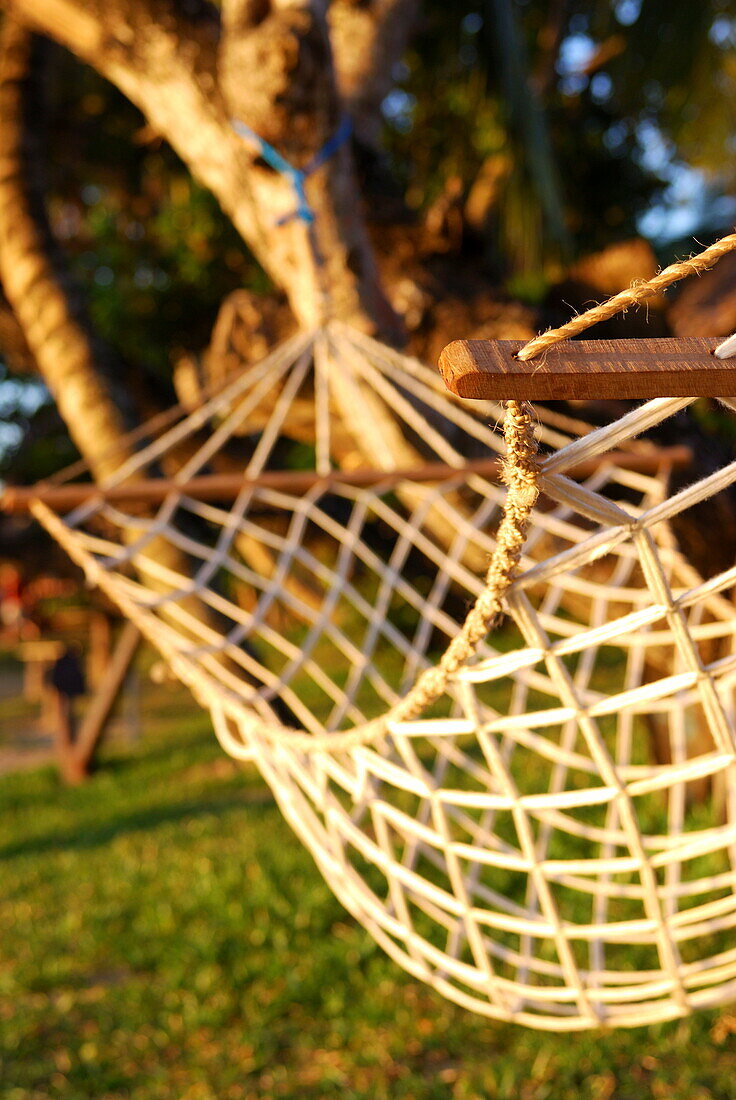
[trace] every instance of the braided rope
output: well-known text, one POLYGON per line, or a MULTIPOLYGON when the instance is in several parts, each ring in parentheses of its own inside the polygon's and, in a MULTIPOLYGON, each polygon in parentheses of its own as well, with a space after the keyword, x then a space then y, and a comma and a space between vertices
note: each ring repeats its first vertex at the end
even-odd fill
MULTIPOLYGON (((531 512, 539 492, 535 441, 529 405, 511 401, 506 406, 504 428, 507 450, 503 478, 509 488, 503 516, 482 592, 438 664, 426 670, 403 699, 380 718, 342 734, 308 735, 259 723, 259 732, 268 740, 313 752, 325 750, 344 751, 383 739, 392 723, 415 720, 443 694, 454 673, 471 658, 477 647, 495 624, 502 610, 503 599, 517 571, 531 512)), ((735 233, 724 237, 695 256, 672 264, 650 280, 633 285, 561 326, 532 339, 518 352, 518 358, 527 361, 592 326, 652 297, 681 279, 709 270, 725 255, 736 249, 735 233)))
POLYGON ((503 467, 503 479, 507 485, 508 492, 494 550, 485 579, 485 586, 459 632, 450 643, 439 663, 424 672, 411 691, 389 716, 394 721, 410 720, 417 717, 442 695, 451 676, 472 657, 478 645, 495 625, 502 611, 502 600, 518 569, 531 512, 538 496, 537 448, 530 405, 510 400, 507 405, 504 426, 507 454, 503 467))
POLYGON ((518 360, 527 361, 539 355, 556 344, 577 335, 590 327, 655 296, 663 290, 686 277, 700 274, 710 269, 725 255, 736 249, 736 233, 723 237, 700 253, 686 260, 678 261, 668 267, 649 280, 635 284, 604 302, 593 307, 559 327, 548 331, 532 339, 517 354, 518 360))
MULTIPOLYGON (((308 751, 344 751, 383 739, 392 723, 415 720, 443 694, 453 674, 470 659, 478 646, 495 624, 502 610, 503 599, 517 571, 531 512, 539 492, 535 441, 529 405, 511 401, 506 406, 504 428, 507 450, 503 476, 508 488, 502 521, 482 592, 438 664, 424 671, 405 697, 380 718, 341 734, 309 735, 257 722, 258 732, 268 740, 308 751)), ((584 331, 588 328, 654 296, 667 287, 684 278, 710 269, 725 255, 736 249, 735 233, 724 237, 695 256, 672 264, 650 280, 633 285, 561 326, 532 339, 518 352, 518 358, 526 362, 551 347, 584 331)))

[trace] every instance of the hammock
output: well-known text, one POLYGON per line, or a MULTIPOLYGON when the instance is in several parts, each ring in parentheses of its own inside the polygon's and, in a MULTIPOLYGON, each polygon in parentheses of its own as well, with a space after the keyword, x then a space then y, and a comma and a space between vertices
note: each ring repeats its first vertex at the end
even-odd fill
POLYGON ((317 332, 298 335, 145 443, 110 479, 72 507, 39 488, 31 510, 80 566, 140 629, 207 709, 225 751, 256 763, 290 824, 343 904, 397 963, 456 1003, 493 1018, 556 1030, 653 1023, 736 996, 736 808, 733 611, 729 596, 736 568, 704 581, 676 547, 671 521, 736 480, 736 463, 669 495, 666 480, 673 456, 636 438, 670 416, 685 416, 691 399, 655 399, 600 429, 538 409, 536 460, 527 409, 516 405, 505 414, 506 447, 493 427, 505 417, 499 406, 448 397, 436 373, 335 321, 317 332), (212 467, 227 445, 242 448, 241 485, 232 506, 212 467), (151 492, 151 475, 174 468, 174 478, 151 492), (486 638, 502 602, 508 619, 486 638), (467 644, 457 660, 444 659, 463 635, 467 644), (297 456, 310 465, 300 474, 284 470, 297 456), (498 478, 507 447, 508 496, 498 478), (653 739, 666 746, 666 759, 652 759, 653 739))

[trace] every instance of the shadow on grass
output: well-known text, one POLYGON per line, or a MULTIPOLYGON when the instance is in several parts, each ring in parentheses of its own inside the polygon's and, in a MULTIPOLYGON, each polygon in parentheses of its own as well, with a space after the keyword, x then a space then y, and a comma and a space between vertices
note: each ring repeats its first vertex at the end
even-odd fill
POLYGON ((230 810, 255 805, 276 807, 269 789, 259 789, 240 792, 225 798, 191 799, 177 804, 150 808, 125 815, 117 814, 108 822, 91 824, 81 819, 74 829, 21 839, 0 847, 0 861, 51 852, 92 850, 120 837, 139 831, 186 820, 191 820, 210 815, 218 816, 230 810))

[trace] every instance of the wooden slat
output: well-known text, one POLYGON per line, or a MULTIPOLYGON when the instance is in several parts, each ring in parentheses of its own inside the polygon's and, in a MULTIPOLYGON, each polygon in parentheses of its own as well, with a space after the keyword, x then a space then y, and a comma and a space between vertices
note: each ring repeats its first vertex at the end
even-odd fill
POLYGON ((612 340, 568 341, 554 346, 538 357, 523 363, 514 356, 524 344, 519 341, 462 340, 451 343, 442 353, 439 367, 449 391, 465 398, 500 400, 512 399, 533 400, 644 399, 659 397, 736 397, 736 359, 719 359, 712 355, 721 338, 665 338, 612 340))
MULTIPOLYGON (((0 495, 0 511, 9 514, 26 514, 34 501, 41 501, 56 512, 63 514, 91 500, 114 503, 159 504, 173 491, 204 502, 230 502, 246 488, 277 490, 288 494, 301 495, 317 487, 326 493, 342 484, 357 487, 384 486, 388 488, 403 481, 432 483, 477 475, 496 481, 501 475, 501 461, 494 458, 471 460, 459 468, 439 463, 390 471, 367 469, 348 471, 334 471, 327 475, 320 475, 313 471, 268 471, 251 480, 237 474, 205 475, 180 484, 168 479, 144 479, 126 482, 106 489, 87 483, 74 483, 67 485, 40 485, 25 487, 7 487, 0 495)), ((566 471, 569 477, 585 478, 594 473, 603 462, 646 474, 654 474, 663 467, 687 468, 692 461, 692 452, 688 446, 653 447, 609 452, 605 457, 582 460, 566 471)))

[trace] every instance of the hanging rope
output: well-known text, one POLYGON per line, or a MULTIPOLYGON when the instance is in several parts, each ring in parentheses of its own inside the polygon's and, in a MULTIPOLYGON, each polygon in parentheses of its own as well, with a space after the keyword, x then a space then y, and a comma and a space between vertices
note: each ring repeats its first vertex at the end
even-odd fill
POLYGON ((328 161, 350 138, 352 131, 352 123, 348 116, 344 116, 335 132, 317 152, 303 169, 296 168, 272 146, 244 123, 239 120, 231 120, 234 131, 257 147, 259 154, 269 166, 286 179, 293 189, 296 204, 294 210, 277 219, 276 226, 282 226, 296 219, 310 225, 315 221, 315 215, 306 196, 306 180, 328 161))
POLYGON ((518 360, 527 361, 541 354, 556 344, 579 334, 590 327, 655 296, 663 290, 686 277, 700 274, 711 268, 725 255, 736 249, 736 233, 724 237, 700 253, 688 259, 674 263, 649 280, 636 284, 612 297, 605 302, 595 306, 557 328, 551 329, 528 342, 517 354, 518 360))
MULTIPOLYGON (((443 695, 453 674, 469 659, 494 625, 502 611, 503 599, 517 572, 530 516, 539 492, 536 442, 530 405, 510 400, 506 405, 504 428, 507 451, 503 474, 508 490, 502 519, 482 592, 438 664, 424 671, 406 696, 381 717, 342 733, 310 734, 266 723, 254 715, 250 730, 266 741, 310 753, 329 751, 342 752, 382 740, 389 732, 392 724, 415 720, 443 695)), ((647 282, 639 284, 580 315, 571 321, 532 340, 519 352, 519 358, 526 360, 631 306, 647 299, 680 279, 709 269, 724 255, 736 248, 736 233, 722 239, 696 256, 672 265, 647 282)), ((329 142, 311 162, 330 155, 329 142)), ((340 132, 332 139, 333 149, 340 132)))
MULTIPOLYGON (((392 723, 416 719, 443 694, 452 676, 473 654, 495 623, 502 609, 503 598, 517 571, 530 515, 538 495, 538 473, 535 441, 529 405, 511 401, 507 403, 504 430, 507 446, 507 455, 503 475, 508 487, 508 493, 494 551, 486 577, 484 589, 439 663, 422 674, 408 694, 381 718, 341 734, 309 735, 257 722, 258 732, 270 741, 309 751, 343 751, 383 739, 392 723)), ((736 233, 724 237, 698 255, 671 265, 650 280, 631 287, 556 329, 552 329, 529 342, 518 352, 518 358, 526 361, 555 345, 620 312, 651 297, 683 278, 706 271, 736 247, 736 233)))

